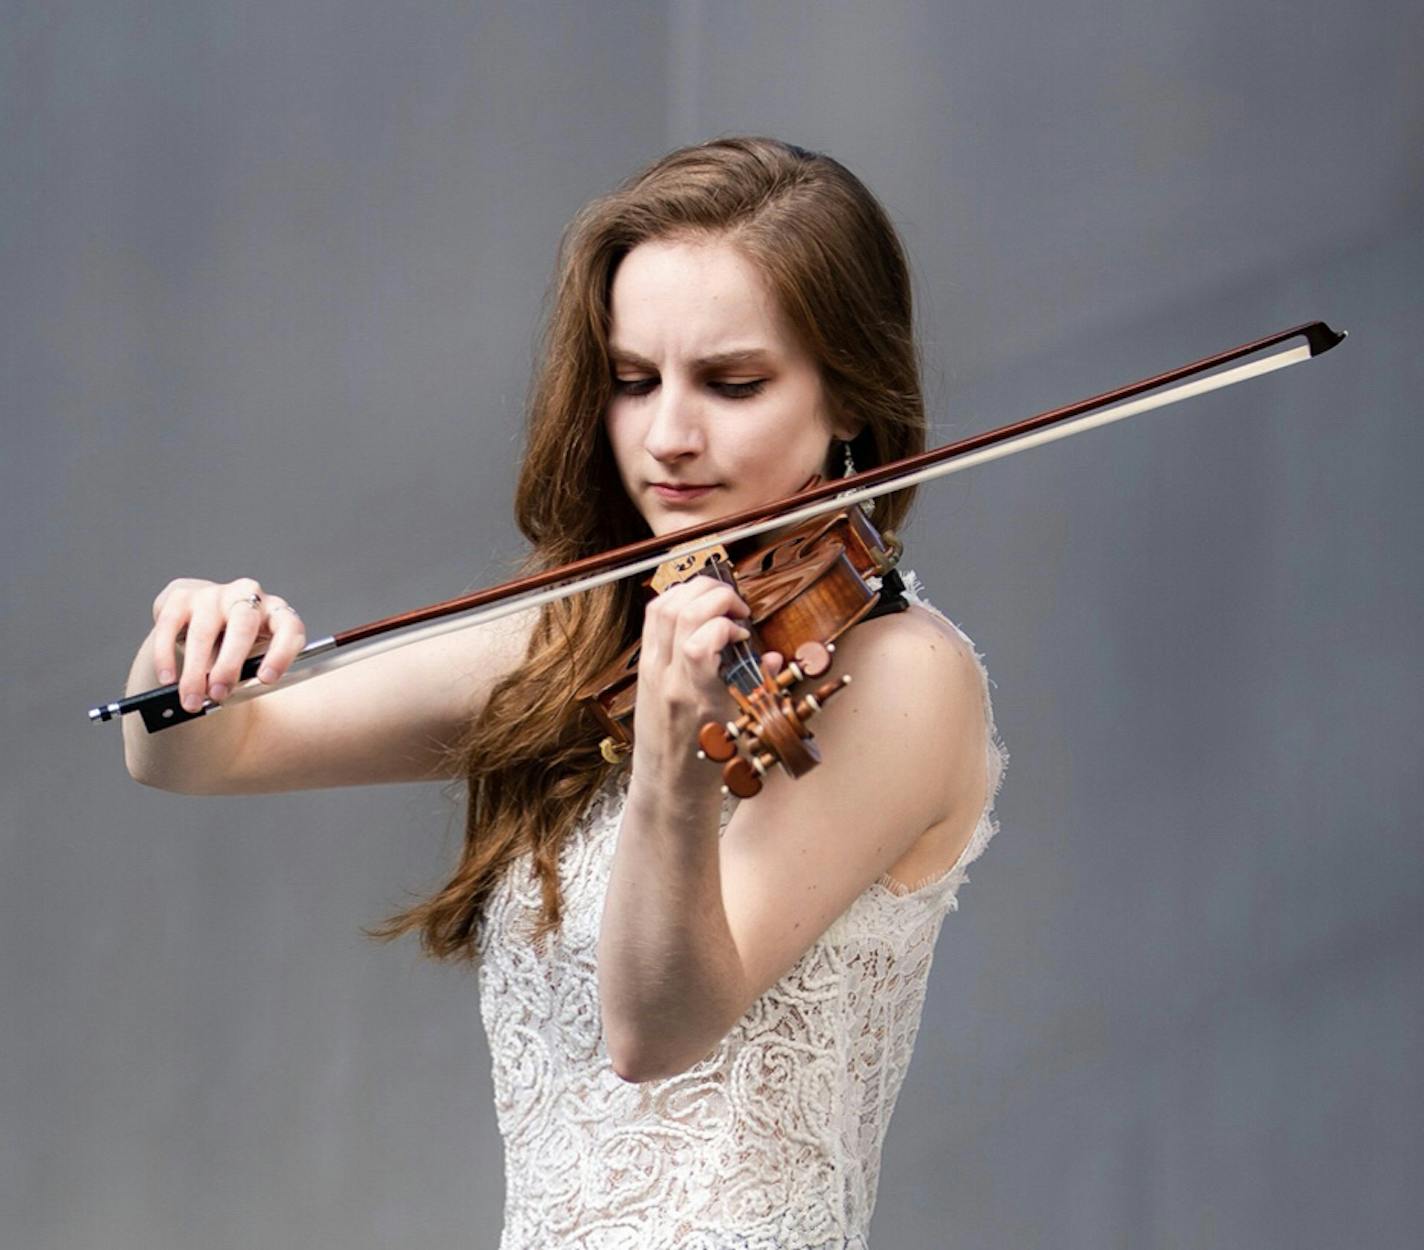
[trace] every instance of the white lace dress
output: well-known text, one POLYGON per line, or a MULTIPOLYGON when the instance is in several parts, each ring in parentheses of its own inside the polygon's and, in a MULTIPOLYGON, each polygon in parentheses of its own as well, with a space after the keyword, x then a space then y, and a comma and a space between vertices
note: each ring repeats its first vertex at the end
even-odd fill
POLYGON ((960 860, 945 874, 910 890, 886 877, 866 890, 700 1064, 675 1077, 642 1084, 625 1083, 611 1069, 601 1031, 596 971, 599 923, 626 792, 626 779, 613 783, 596 799, 567 843, 560 865, 566 912, 560 933, 536 950, 528 936, 541 902, 537 884, 521 862, 506 874, 486 911, 479 938, 481 1009, 492 1055, 496 1108, 506 1152, 505 1250, 864 1250, 875 1198, 882 1141, 914 1047, 936 935, 972 863, 993 834, 992 805, 1006 758, 994 732, 986 682, 985 715, 990 798, 960 860))

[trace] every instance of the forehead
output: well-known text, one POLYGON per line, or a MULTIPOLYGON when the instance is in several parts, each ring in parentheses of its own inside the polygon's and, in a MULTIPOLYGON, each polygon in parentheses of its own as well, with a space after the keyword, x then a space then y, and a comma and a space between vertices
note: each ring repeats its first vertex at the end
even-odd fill
POLYGON ((610 295, 611 347, 646 355, 652 352, 702 354, 754 346, 790 352, 795 347, 769 287, 759 270, 727 241, 653 241, 638 245, 624 258, 615 275, 610 295))

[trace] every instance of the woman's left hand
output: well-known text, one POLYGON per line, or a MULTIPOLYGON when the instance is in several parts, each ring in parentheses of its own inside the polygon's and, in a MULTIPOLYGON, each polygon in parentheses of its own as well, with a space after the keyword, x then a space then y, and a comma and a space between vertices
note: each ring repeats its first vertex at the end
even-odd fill
POLYGON ((704 722, 727 720, 730 698, 719 673, 722 652, 725 646, 751 637, 745 623, 751 609, 732 587, 707 576, 696 576, 663 592, 646 608, 638 675, 638 692, 635 715, 634 775, 644 779, 679 780, 693 771, 706 777, 710 785, 719 781, 717 770, 696 759, 696 735, 704 722))

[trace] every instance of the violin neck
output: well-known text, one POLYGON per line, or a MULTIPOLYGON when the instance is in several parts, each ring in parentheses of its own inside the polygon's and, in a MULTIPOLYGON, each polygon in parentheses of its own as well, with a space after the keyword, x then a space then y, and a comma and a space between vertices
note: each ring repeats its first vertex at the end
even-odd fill
MULTIPOLYGON (((754 638, 726 644, 721 653, 720 674, 725 685, 734 686, 747 696, 760 685, 762 678, 759 649, 754 638)), ((730 564, 722 555, 716 555, 699 570, 701 575, 708 576, 736 590, 737 584, 730 564)))

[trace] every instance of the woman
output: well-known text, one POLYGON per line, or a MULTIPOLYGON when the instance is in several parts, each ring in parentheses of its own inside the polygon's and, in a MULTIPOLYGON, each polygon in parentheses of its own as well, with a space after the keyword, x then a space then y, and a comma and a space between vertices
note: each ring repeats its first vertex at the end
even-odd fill
MULTIPOLYGON (((542 609, 535 618, 417 643, 152 739, 126 725, 129 768, 140 780, 181 791, 230 793, 463 776, 470 787, 466 843, 456 874, 438 894, 386 922, 382 937, 415 929, 435 957, 477 957, 509 1178, 504 1247, 863 1247, 874 1200, 881 1142, 918 1026, 933 941, 969 862, 985 844, 1001 768, 983 673, 966 638, 925 605, 863 622, 841 640, 836 667, 857 680, 815 723, 825 764, 794 783, 775 775, 756 799, 724 811, 717 768, 694 757, 697 727, 729 713, 717 661, 724 645, 746 637, 747 606, 731 588, 699 576, 644 604, 637 586, 622 584, 542 609), (571 694, 642 634, 632 758, 605 762, 598 728, 571 694)), ((924 426, 904 254, 882 209, 860 182, 830 158, 765 139, 728 139, 673 153, 581 213, 568 232, 532 408, 516 510, 540 567, 790 494, 816 475, 833 476, 919 450, 924 426)), ((305 638, 297 612, 249 578, 221 585, 180 578, 157 597, 154 628, 133 666, 131 690, 179 678, 185 707, 226 698, 248 653, 266 647, 262 681, 277 682, 305 638)), ((882 502, 881 523, 895 525, 909 504, 905 494, 882 502)))

